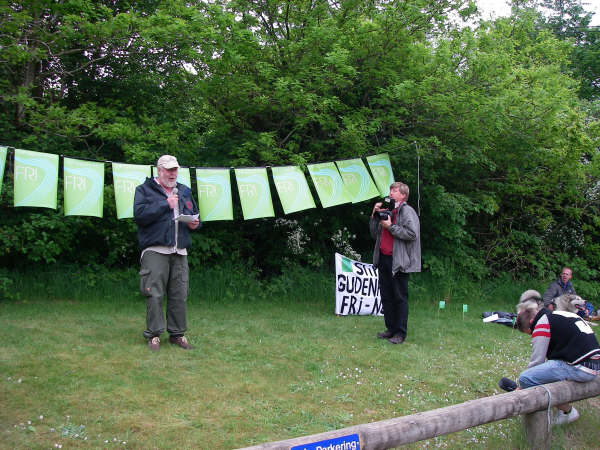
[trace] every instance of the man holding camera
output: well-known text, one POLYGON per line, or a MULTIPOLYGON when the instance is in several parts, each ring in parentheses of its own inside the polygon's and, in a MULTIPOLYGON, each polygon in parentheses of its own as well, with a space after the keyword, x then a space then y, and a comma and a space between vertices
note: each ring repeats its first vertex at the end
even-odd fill
POLYGON ((375 203, 370 220, 370 231, 372 236, 376 241, 373 258, 373 265, 378 268, 380 295, 383 309, 386 331, 377 334, 377 338, 386 339, 393 344, 402 344, 407 336, 408 304, 408 283, 409 273, 420 272, 421 268, 420 225, 419 219, 414 209, 406 203, 409 195, 409 188, 405 183, 395 182, 390 185, 389 201, 375 203))

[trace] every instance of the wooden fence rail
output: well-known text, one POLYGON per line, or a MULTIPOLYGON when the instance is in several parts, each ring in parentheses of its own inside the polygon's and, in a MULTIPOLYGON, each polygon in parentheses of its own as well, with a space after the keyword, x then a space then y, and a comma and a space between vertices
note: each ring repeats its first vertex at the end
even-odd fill
MULTIPOLYGON (((454 432, 519 415, 525 415, 524 425, 529 444, 533 448, 550 448, 551 426, 548 426, 547 415, 548 405, 553 406, 593 397, 600 395, 600 376, 588 383, 564 381, 473 400, 460 404, 402 417, 360 425, 318 434, 248 447, 243 450, 288 450, 293 447, 320 448, 310 445, 318 442, 335 440, 346 436, 359 435, 361 450, 387 449, 454 432)), ((342 446, 338 448, 352 448, 342 446)))

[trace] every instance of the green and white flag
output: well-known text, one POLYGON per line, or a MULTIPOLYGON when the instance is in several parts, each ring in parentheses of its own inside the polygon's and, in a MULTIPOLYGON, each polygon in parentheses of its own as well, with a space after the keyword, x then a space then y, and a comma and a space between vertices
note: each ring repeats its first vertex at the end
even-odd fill
MULTIPOLYGON (((185 167, 180 167, 178 170, 178 176, 176 181, 186 186, 191 188, 191 182, 190 169, 185 167)), ((152 176, 154 177, 158 176, 157 172, 157 168, 156 166, 152 166, 152 176)))
POLYGON ((357 203, 379 196, 379 192, 376 186, 373 182, 362 160, 357 158, 348 160, 336 161, 336 164, 340 173, 345 186, 349 194, 352 199, 353 203, 357 203))
POLYGON ((133 206, 136 187, 144 182, 146 178, 151 177, 151 165, 139 165, 116 163, 112 162, 113 179, 117 216, 118 219, 129 218, 133 218, 133 206))
POLYGON ((69 158, 63 158, 64 207, 65 211, 65 215, 73 215, 103 217, 104 163, 99 162, 87 161, 69 158))
POLYGON ((376 184, 382 197, 389 194, 390 189, 390 185, 394 182, 394 178, 392 169, 388 154, 383 154, 368 156, 367 161, 374 178, 376 184))
POLYGON ((15 149, 15 156, 14 179, 14 206, 19 207, 24 206, 43 207, 57 209, 57 203, 58 169, 59 156, 54 154, 49 154, 36 152, 25 150, 15 149))
POLYGON ((349 203, 352 201, 345 187, 341 177, 333 161, 325 163, 313 164, 307 166, 322 205, 325 208, 345 203, 349 203))
POLYGON ((231 187, 230 170, 225 168, 196 168, 196 178, 198 194, 198 202, 200 218, 203 222, 221 220, 233 220, 232 195, 231 187))
POLYGON ((244 217, 245 220, 266 217, 274 217, 274 213, 266 169, 267 168, 244 168, 240 169, 235 169, 236 180, 244 217))
POLYGON ((191 182, 190 169, 186 167, 182 167, 178 169, 178 176, 176 181, 186 186, 191 188, 191 182))
POLYGON ((0 146, 0 193, 2 188, 3 176, 5 167, 5 163, 7 155, 7 147, 3 146, 0 146))
POLYGON ((315 208, 315 204, 304 174, 298 166, 284 166, 282 167, 272 167, 272 172, 275 186, 285 213, 288 214, 306 209, 315 208))

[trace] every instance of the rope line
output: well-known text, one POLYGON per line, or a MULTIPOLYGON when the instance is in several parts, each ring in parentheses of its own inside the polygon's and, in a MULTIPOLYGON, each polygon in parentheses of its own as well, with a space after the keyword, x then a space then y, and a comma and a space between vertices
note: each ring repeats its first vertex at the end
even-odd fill
POLYGON ((542 384, 543 385, 538 385, 544 388, 548 394, 549 397, 547 409, 547 432, 549 433, 551 430, 552 425, 551 420, 551 408, 552 396, 550 391, 546 386, 542 384))

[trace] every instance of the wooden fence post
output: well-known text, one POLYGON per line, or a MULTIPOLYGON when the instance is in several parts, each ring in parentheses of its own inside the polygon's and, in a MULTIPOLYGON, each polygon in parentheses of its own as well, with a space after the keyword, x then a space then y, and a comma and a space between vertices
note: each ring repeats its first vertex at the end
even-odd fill
POLYGON ((544 450, 550 449, 552 430, 552 411, 550 411, 550 425, 548 425, 548 410, 542 410, 533 413, 525 414, 523 418, 526 437, 530 448, 544 450))

